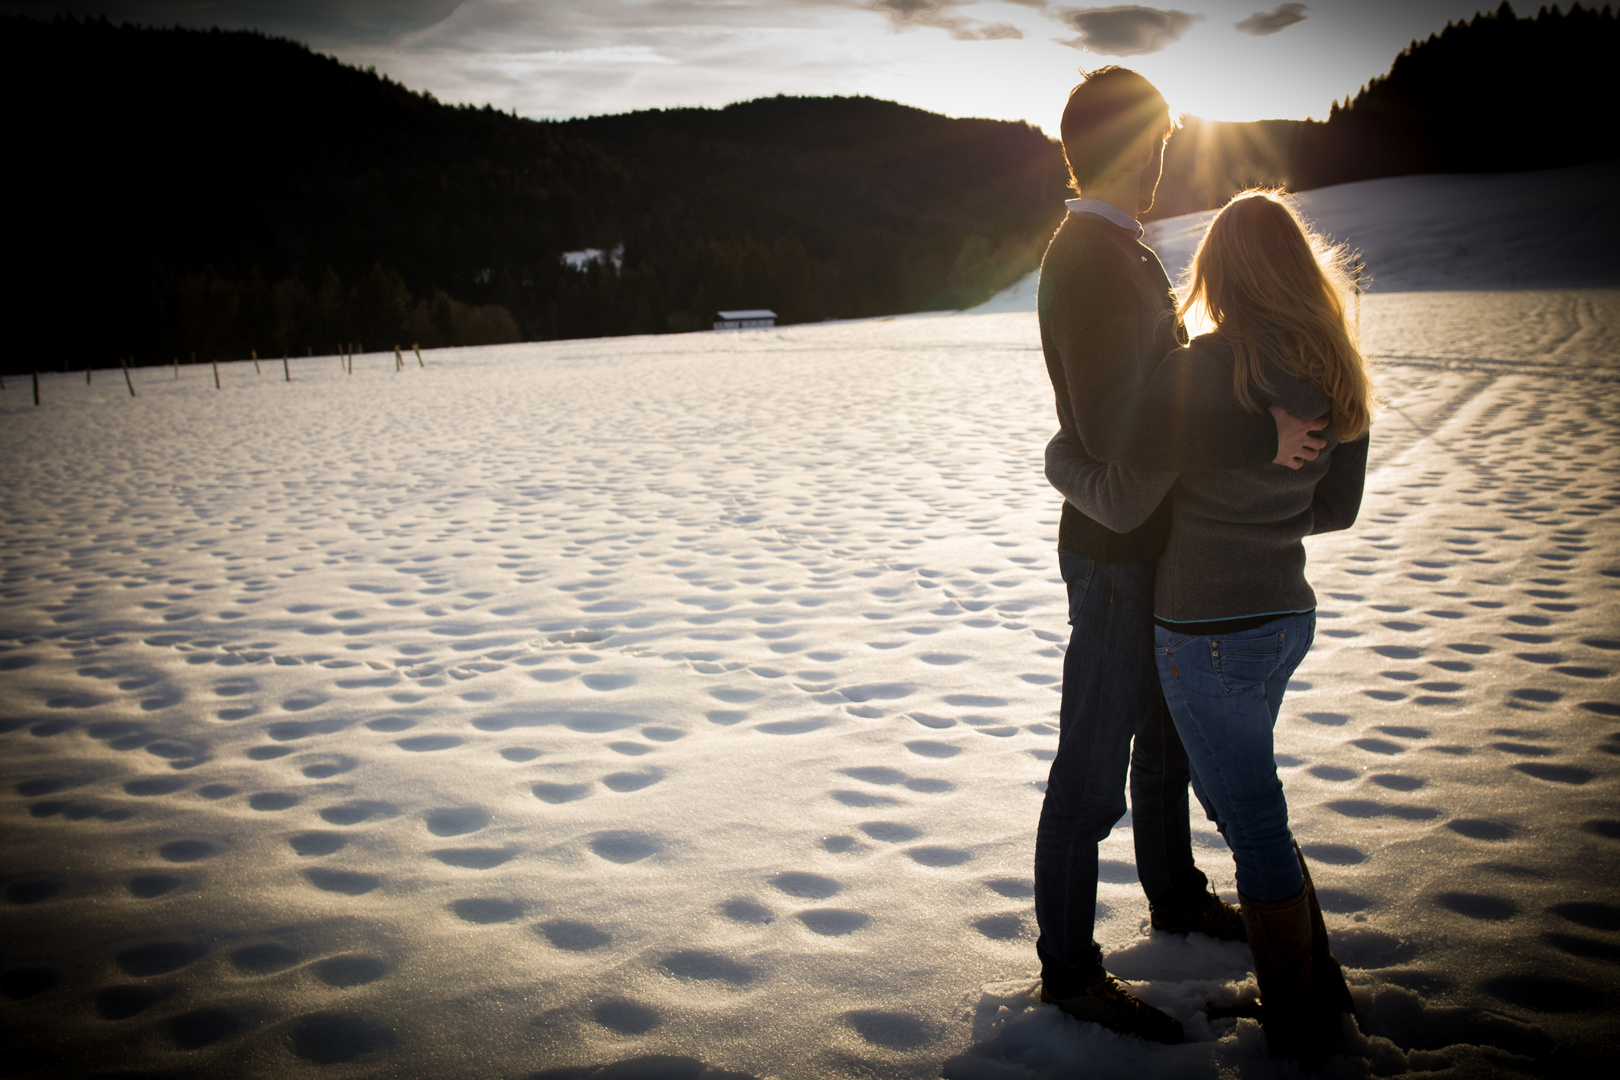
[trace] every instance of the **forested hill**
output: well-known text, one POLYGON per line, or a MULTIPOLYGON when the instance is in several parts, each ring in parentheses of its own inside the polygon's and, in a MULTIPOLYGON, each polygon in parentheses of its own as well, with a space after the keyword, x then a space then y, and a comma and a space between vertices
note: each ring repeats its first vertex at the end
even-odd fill
POLYGON ((1532 17, 1518 17, 1508 4, 1453 24, 1402 51, 1387 72, 1373 79, 1352 98, 1332 105, 1327 122, 1268 121, 1240 124, 1188 119, 1167 148, 1164 178, 1152 219, 1220 206, 1235 191, 1252 184, 1284 184, 1294 191, 1360 180, 1434 172, 1516 172, 1570 165, 1616 157, 1617 124, 1611 109, 1614 57, 1620 54, 1620 20, 1609 5, 1598 10, 1575 3, 1566 12, 1549 6, 1532 17))
POLYGON ((1615 56, 1620 52, 1620 20, 1608 4, 1600 10, 1574 3, 1567 12, 1544 6, 1535 17, 1519 17, 1505 0, 1497 9, 1454 24, 1401 52, 1388 73, 1369 82, 1353 99, 1333 107, 1327 121, 1304 130, 1293 151, 1293 182, 1301 188, 1389 176, 1436 172, 1497 172, 1549 168, 1615 157, 1618 126, 1613 114, 1615 56))
MULTIPOLYGON (((970 306, 1033 268, 1068 193, 1058 144, 1027 124, 945 117, 869 98, 768 98, 717 109, 658 110, 556 123, 448 105, 290 42, 256 34, 0 17, 0 78, 8 108, 8 295, 14 328, 0 370, 237 357, 419 343, 428 346, 705 328, 717 308, 772 307, 788 322, 970 306), (562 255, 590 249, 602 258, 567 264, 562 255)), ((1307 187, 1416 172, 1530 170, 1613 156, 1610 59, 1620 50, 1620 19, 1579 5, 1519 19, 1506 4, 1412 46, 1325 122, 1213 123, 1190 118, 1172 139, 1154 218, 1212 207, 1250 183, 1307 187)))
POLYGON ((142 361, 330 351, 353 341, 371 348, 662 331, 707 326, 716 307, 772 307, 790 322, 973 304, 1033 267, 1062 206, 1064 175, 1056 144, 1026 124, 950 118, 865 98, 766 99, 715 110, 667 110, 563 123, 534 122, 486 109, 451 107, 293 43, 252 33, 139 28, 94 21, 3 19, 0 28, 11 156, 10 298, 23 334, 3 354, 9 367, 142 361), (589 248, 609 253, 623 253, 573 270, 560 255, 589 248))

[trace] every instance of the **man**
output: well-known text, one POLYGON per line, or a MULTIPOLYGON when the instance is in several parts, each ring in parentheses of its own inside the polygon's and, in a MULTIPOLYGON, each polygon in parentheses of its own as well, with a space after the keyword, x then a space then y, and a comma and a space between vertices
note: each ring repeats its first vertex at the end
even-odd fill
MULTIPOLYGON (((1094 935, 1098 846, 1125 812, 1124 786, 1129 772, 1137 869, 1156 930, 1242 940, 1239 912, 1212 893, 1189 848, 1187 760, 1163 699, 1153 657, 1154 563, 1168 535, 1171 507, 1166 499, 1131 533, 1115 533, 1065 501, 1059 528, 1059 561, 1069 596, 1071 639, 1064 663, 1059 745, 1051 770, 1035 843, 1035 897, 1043 999, 1077 1018, 1160 1042, 1181 1042, 1181 1023, 1130 994, 1107 973, 1094 935)), ((1061 428, 1048 451, 1048 474, 1062 491, 1110 468, 1086 452, 1086 435, 1101 426, 1111 398, 1139 384, 1187 336, 1175 316, 1172 288, 1156 255, 1138 241, 1143 231, 1134 216, 1151 208, 1172 123, 1163 96, 1135 71, 1112 66, 1093 73, 1072 91, 1062 121, 1062 143, 1077 195, 1042 260, 1038 298, 1042 343, 1061 428)), ((1314 424, 1275 410, 1240 429, 1193 420, 1174 431, 1129 433, 1133 460, 1140 468, 1172 471, 1230 468, 1273 461, 1296 468, 1326 444, 1307 433, 1314 424)))

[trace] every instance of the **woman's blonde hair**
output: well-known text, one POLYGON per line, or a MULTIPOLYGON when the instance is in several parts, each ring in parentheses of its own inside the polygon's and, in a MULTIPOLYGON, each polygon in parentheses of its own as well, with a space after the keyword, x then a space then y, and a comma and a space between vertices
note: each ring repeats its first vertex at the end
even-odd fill
POLYGON ((1214 218, 1198 247, 1184 284, 1178 315, 1185 318, 1193 307, 1201 307, 1235 353, 1234 394, 1244 408, 1260 411, 1260 397, 1273 391, 1264 374, 1261 351, 1278 359, 1295 374, 1319 384, 1331 401, 1331 418, 1340 439, 1350 442, 1368 431, 1377 402, 1371 375, 1346 318, 1345 297, 1350 292, 1352 255, 1342 246, 1332 245, 1310 229, 1278 191, 1250 189, 1234 197, 1214 218))

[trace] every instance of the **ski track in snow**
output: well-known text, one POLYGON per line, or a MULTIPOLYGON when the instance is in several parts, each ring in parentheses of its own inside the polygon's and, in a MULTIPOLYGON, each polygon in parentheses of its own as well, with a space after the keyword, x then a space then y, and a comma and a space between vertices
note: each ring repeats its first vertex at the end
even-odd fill
MULTIPOLYGON (((989 314, 443 351, 397 374, 390 355, 293 361, 293 382, 228 363, 218 392, 205 368, 137 370, 134 401, 120 381, 44 374, 40 410, 18 379, 4 389, 0 683, 5 1021, 16 1062, 68 1077, 121 1064, 183 1075, 497 1076, 646 1059, 623 1075, 896 1076, 1282 1076, 1251 1021, 1209 1023, 1200 1005, 1255 995, 1243 947, 1148 934, 1126 817, 1103 848, 1099 933, 1116 972, 1184 1020, 1195 1042, 1167 1049, 1113 1036, 1035 1005, 1030 851, 1055 725, 1066 625, 1054 550, 1058 501, 1041 476, 1041 451, 1055 423, 1032 314, 989 314)), ((1616 902, 1620 515, 1620 291, 1377 294, 1363 298, 1363 332, 1386 397, 1359 525, 1309 542, 1320 634, 1286 701, 1276 743, 1291 807, 1369 1032, 1329 1074, 1533 1075, 1613 1054, 1620 916, 1616 902)), ((1217 833, 1195 815, 1198 860, 1230 898, 1232 862, 1217 833)))

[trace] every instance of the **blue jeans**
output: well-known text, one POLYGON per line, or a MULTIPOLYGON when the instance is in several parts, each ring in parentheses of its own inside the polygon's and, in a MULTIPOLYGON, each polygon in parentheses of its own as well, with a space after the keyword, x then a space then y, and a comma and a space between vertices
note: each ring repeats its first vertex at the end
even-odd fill
POLYGON ((1060 566, 1068 591, 1071 639, 1064 661, 1058 749, 1051 768, 1036 837, 1034 885, 1043 985, 1050 997, 1073 997, 1102 971, 1101 951, 1094 940, 1099 845, 1126 811, 1125 790, 1128 771, 1138 877, 1151 904, 1165 911, 1184 909, 1199 901, 1209 884, 1192 859, 1188 815, 1188 762, 1164 702, 1153 660, 1152 607, 1155 566, 1151 563, 1106 563, 1060 553, 1060 566))
POLYGON ((1234 853, 1238 891, 1245 897, 1262 903, 1284 900, 1298 894, 1304 885, 1288 823, 1287 805, 1274 760, 1273 731, 1287 683, 1314 641, 1315 613, 1285 615, 1256 628, 1214 636, 1188 635, 1156 626, 1154 651, 1164 695, 1190 762, 1194 792, 1234 853))

